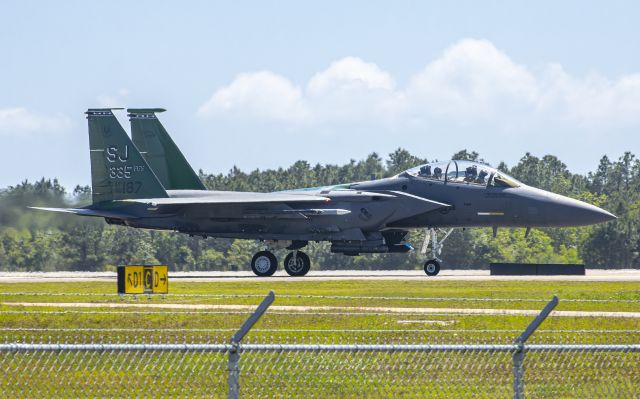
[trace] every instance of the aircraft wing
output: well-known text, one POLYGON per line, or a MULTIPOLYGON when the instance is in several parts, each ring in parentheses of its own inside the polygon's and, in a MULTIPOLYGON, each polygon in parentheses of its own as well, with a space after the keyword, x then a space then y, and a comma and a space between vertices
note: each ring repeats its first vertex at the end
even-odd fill
POLYGON ((450 207, 450 205, 403 192, 396 191, 372 192, 353 190, 337 190, 335 191, 324 191, 320 193, 288 192, 259 193, 249 192, 238 192, 210 191, 203 194, 164 198, 126 199, 118 201, 124 203, 139 203, 159 208, 195 205, 217 207, 223 205, 269 205, 271 209, 254 212, 249 209, 244 217, 263 218, 282 218, 320 216, 338 216, 350 213, 348 209, 324 209, 327 203, 339 203, 345 205, 349 203, 389 203, 388 212, 392 220, 397 220, 419 214, 450 207), (310 203, 311 208, 300 209, 296 207, 292 208, 287 205, 295 203, 310 203))
MULTIPOLYGON (((182 195, 178 197, 160 198, 126 199, 114 201, 124 204, 143 204, 149 206, 148 210, 153 212, 154 216, 146 215, 144 217, 166 217, 175 212, 176 207, 191 206, 210 207, 216 209, 228 209, 221 217, 225 219, 303 219, 328 216, 344 216, 371 204, 376 204, 373 209, 382 222, 390 223, 398 220, 436 210, 450 207, 450 205, 400 191, 384 191, 372 192, 352 190, 337 190, 318 193, 279 192, 269 193, 210 191, 200 194, 182 195), (241 208, 224 208, 225 205, 247 205, 241 208), (326 207, 331 203, 335 203, 338 207, 326 207)), ((55 208, 31 207, 35 209, 75 214, 79 215, 120 219, 133 219, 139 217, 134 213, 120 211, 116 209, 82 208, 55 208)))
POLYGON ((148 204, 153 206, 174 205, 195 205, 218 204, 235 204, 278 203, 301 202, 317 202, 319 203, 331 201, 328 197, 307 194, 277 193, 229 192, 216 192, 210 191, 205 193, 207 195, 163 198, 131 199, 122 200, 118 202, 148 204))

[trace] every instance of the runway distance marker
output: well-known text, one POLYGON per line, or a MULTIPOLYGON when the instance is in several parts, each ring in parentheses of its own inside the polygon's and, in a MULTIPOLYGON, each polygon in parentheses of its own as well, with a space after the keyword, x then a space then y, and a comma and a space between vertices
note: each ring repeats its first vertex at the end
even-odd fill
POLYGON ((117 270, 117 282, 118 294, 122 295, 127 294, 168 294, 168 265, 126 265, 124 266, 119 266, 117 270))

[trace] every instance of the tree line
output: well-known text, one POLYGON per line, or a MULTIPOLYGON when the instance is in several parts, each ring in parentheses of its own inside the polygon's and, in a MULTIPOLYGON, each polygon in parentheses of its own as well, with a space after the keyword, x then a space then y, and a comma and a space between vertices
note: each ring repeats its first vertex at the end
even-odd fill
MULTIPOLYGON (((27 206, 65 207, 87 205, 91 200, 90 186, 76 186, 72 191, 62 187, 56 179, 42 179, 35 182, 25 181, 0 191, 0 270, 9 271, 91 271, 114 270, 117 265, 137 263, 161 263, 170 265, 172 270, 248 270, 251 257, 261 246, 253 241, 190 237, 179 232, 151 231, 108 225, 101 219, 30 210, 27 206)), ((595 170, 584 175, 571 173, 557 157, 550 155, 539 158, 527 153, 512 168, 502 162, 498 168, 526 184, 592 203, 616 214, 617 220, 599 225, 576 228, 551 228, 535 229, 525 238, 523 229, 500 229, 495 239, 490 228, 457 229, 447 241, 441 254, 446 268, 485 268, 492 262, 584 263, 589 267, 612 268, 636 268, 640 266, 640 160, 628 151, 615 161, 603 156, 595 170)), ((227 173, 211 174, 200 171, 200 177, 208 189, 268 192, 295 188, 338 184, 387 177, 428 161, 399 148, 384 159, 374 152, 360 161, 352 160, 345 165, 313 164, 300 160, 287 168, 256 170, 247 173, 235 167, 227 173)), ((421 267, 426 258, 419 250, 424 239, 424 231, 414 231, 407 237, 417 250, 407 254, 366 254, 355 258, 329 253, 329 243, 311 243, 305 250, 313 260, 313 267, 317 269, 411 269, 421 267)), ((452 159, 483 161, 477 152, 464 150, 452 155, 452 159)))

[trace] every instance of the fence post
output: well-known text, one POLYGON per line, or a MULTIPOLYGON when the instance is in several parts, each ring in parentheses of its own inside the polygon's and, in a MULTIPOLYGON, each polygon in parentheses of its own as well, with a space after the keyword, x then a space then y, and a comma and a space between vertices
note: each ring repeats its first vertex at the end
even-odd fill
POLYGON ((514 399, 524 399, 524 370, 525 344, 528 339, 537 329, 540 325, 557 305, 559 301, 557 296, 555 294, 552 299, 543 309, 540 313, 527 327, 520 336, 515 339, 515 344, 519 347, 513 355, 514 391, 514 399))
POLYGON ((238 350, 239 345, 232 343, 232 346, 228 354, 228 399, 235 399, 239 398, 239 364, 240 356, 238 350))
POLYGON ((263 300, 254 312, 241 326, 231 339, 231 348, 228 355, 228 399, 238 399, 240 388, 239 382, 240 374, 239 368, 240 356, 240 345, 241 341, 274 301, 275 297, 274 292, 270 291, 268 295, 263 300))

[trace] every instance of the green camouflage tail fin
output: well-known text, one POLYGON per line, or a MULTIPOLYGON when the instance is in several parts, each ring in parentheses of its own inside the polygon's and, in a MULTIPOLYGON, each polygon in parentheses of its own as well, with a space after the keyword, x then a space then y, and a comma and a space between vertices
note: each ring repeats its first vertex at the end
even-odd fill
POLYGON ((153 170, 164 187, 170 190, 188 189, 193 190, 206 190, 206 188, 158 119, 155 114, 166 110, 159 108, 151 108, 147 109, 127 109, 131 124, 132 139, 134 143, 153 170))
POLYGON ((88 121, 91 164, 93 204, 107 201, 128 199, 147 198, 164 198, 168 197, 167 193, 113 114, 111 109, 90 109, 86 112, 88 121))

